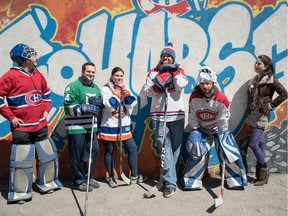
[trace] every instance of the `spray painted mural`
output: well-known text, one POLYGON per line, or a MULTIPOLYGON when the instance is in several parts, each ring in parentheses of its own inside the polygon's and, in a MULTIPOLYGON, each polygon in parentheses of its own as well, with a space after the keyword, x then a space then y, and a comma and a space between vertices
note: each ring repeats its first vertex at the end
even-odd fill
MULTIPOLYGON (((143 92, 142 88, 147 72, 158 63, 160 52, 169 41, 173 43, 177 55, 176 60, 186 72, 189 82, 184 91, 188 110, 188 99, 196 83, 196 77, 201 66, 208 65, 217 71, 218 86, 228 97, 231 103, 230 129, 234 134, 243 154, 247 154, 247 161, 250 171, 254 171, 255 159, 247 144, 250 130, 245 121, 246 95, 247 83, 254 75, 253 66, 257 55, 264 54, 271 56, 276 67, 276 76, 285 87, 287 84, 287 1, 283 0, 258 1, 254 0, 239 1, 215 0, 158 0, 86 1, 65 0, 59 1, 32 0, 17 2, 10 0, 2 0, 0 4, 0 59, 0 76, 12 66, 8 53, 16 43, 25 43, 35 48, 41 55, 37 67, 46 77, 52 92, 52 107, 49 117, 49 130, 51 137, 55 140, 60 156, 60 177, 70 177, 69 157, 63 119, 63 92, 67 84, 77 79, 80 74, 81 66, 86 61, 95 62, 97 69, 95 82, 101 87, 108 81, 112 67, 119 66, 124 69, 126 82, 132 91, 138 98, 138 107, 133 110, 132 117, 135 139, 139 149, 139 171, 151 176, 158 176, 160 167, 159 155, 153 146, 152 132, 149 126, 149 114, 150 102, 143 92)), ((287 172, 287 100, 272 112, 270 124, 266 131, 267 149, 266 157, 271 172, 287 172)), ((10 125, 8 121, 0 116, 0 138, 1 152, 0 178, 7 178, 9 171, 9 159, 11 143, 10 125)), ((102 150, 94 176, 105 176, 104 151, 102 150)), ((218 161, 213 148, 209 163, 211 172, 215 171, 218 161)), ((180 167, 184 165, 187 155, 183 144, 180 160, 180 167)), ((126 156, 123 161, 124 171, 128 172, 128 164, 126 156)), ((187 127, 183 142, 186 142, 188 131, 187 127)), ((119 164, 116 160, 115 167, 118 171, 119 164)), ((117 150, 114 155, 120 155, 117 150)))

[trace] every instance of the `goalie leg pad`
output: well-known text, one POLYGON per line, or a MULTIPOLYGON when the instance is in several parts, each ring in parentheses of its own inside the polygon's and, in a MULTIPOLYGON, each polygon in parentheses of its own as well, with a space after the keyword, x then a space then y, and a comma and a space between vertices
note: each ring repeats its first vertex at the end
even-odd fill
POLYGON ((10 160, 10 174, 9 185, 8 202, 12 202, 22 200, 27 200, 32 198, 32 191, 33 169, 33 165, 35 154, 35 148, 34 144, 18 145, 20 144, 12 144, 10 160))
POLYGON ((201 190, 203 186, 202 183, 202 179, 205 171, 208 165, 209 154, 205 154, 202 158, 192 157, 189 158, 186 163, 183 173, 183 183, 184 189, 193 190, 201 190))
POLYGON ((37 184, 35 184, 39 187, 41 191, 45 193, 52 190, 56 189, 60 189, 62 187, 62 183, 58 180, 59 166, 57 151, 56 147, 53 140, 50 138, 35 143, 38 159, 38 175, 37 184))
MULTIPOLYGON (((242 161, 242 159, 241 157, 237 160, 231 163, 228 161, 225 166, 225 175, 226 181, 228 188, 231 188, 241 186, 247 186, 247 177, 245 168, 242 161)), ((227 162, 227 158, 225 158, 225 154, 222 148, 216 145, 217 152, 220 162, 224 160, 224 158, 227 162)))
POLYGON ((216 139, 217 145, 218 143, 218 148, 222 149, 225 159, 229 162, 227 163, 232 163, 240 159, 241 157, 241 155, 239 151, 237 142, 235 141, 234 137, 229 130, 227 130, 219 133, 216 139))

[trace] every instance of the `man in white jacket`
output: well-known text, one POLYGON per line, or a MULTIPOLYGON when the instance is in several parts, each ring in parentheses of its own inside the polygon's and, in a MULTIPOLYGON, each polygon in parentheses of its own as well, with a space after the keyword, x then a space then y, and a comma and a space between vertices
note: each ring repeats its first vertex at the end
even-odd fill
POLYGON ((155 144, 161 153, 164 146, 164 156, 163 179, 164 191, 163 196, 167 198, 172 196, 177 187, 177 176, 176 165, 180 152, 184 130, 185 114, 182 91, 188 82, 184 70, 177 65, 175 62, 176 55, 172 44, 170 43, 165 47, 164 47, 160 55, 160 60, 157 66, 149 71, 144 86, 144 90, 147 96, 152 98, 150 113, 155 144), (166 121, 163 120, 166 116, 166 121))

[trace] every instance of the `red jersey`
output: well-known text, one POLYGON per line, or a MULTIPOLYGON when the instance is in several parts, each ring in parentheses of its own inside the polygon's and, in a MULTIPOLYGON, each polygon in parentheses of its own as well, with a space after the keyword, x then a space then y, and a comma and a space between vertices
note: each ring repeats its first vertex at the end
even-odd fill
POLYGON ((13 67, 3 75, 0 79, 0 114, 8 120, 11 121, 16 117, 20 119, 24 122, 20 127, 14 128, 17 130, 27 132, 35 132, 44 127, 49 123, 44 116, 44 112, 47 111, 49 114, 51 101, 50 96, 50 90, 47 85, 46 78, 36 69, 34 69, 33 73, 30 75, 21 68, 17 67, 13 67), (6 99, 8 106, 6 105, 4 99, 6 99))

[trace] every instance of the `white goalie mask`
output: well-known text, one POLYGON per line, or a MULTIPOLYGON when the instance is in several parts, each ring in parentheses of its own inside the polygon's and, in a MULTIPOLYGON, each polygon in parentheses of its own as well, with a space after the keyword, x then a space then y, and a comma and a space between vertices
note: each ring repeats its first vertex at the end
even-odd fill
POLYGON ((210 67, 206 66, 202 67, 199 71, 198 79, 197 80, 199 85, 199 83, 203 83, 211 81, 215 83, 217 83, 217 77, 216 72, 211 69, 210 67))

